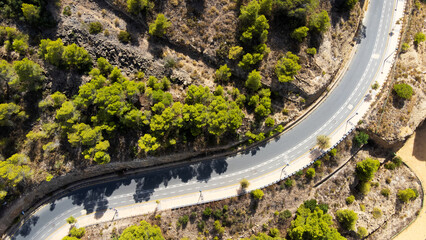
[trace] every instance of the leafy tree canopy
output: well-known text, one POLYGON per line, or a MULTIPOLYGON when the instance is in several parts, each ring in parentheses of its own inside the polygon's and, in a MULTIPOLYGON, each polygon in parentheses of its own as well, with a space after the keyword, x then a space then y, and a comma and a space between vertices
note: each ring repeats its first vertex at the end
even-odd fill
POLYGON ((338 231, 333 227, 333 223, 332 218, 329 214, 325 214, 320 208, 316 207, 313 211, 303 205, 298 208, 296 215, 296 219, 292 220, 291 225, 289 229, 288 234, 290 240, 302 240, 306 239, 319 240, 343 240, 347 238, 342 237, 338 231))
POLYGON ((367 182, 373 179, 375 173, 378 169, 380 165, 380 162, 377 160, 370 158, 366 158, 366 159, 356 164, 356 173, 360 180, 366 182, 367 182))

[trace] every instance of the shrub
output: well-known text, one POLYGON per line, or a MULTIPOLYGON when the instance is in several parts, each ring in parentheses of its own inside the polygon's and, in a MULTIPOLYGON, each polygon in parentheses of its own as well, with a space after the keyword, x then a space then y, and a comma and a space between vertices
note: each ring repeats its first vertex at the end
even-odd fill
POLYGON ((371 188, 371 187, 370 183, 366 182, 361 182, 363 183, 360 183, 359 187, 359 191, 364 195, 368 194, 370 192, 371 188))
POLYGON ((366 208, 364 204, 360 204, 359 206, 361 211, 363 212, 367 209, 366 208))
POLYGON ((215 219, 219 219, 222 218, 222 214, 223 214, 221 210, 218 209, 214 211, 213 214, 213 215, 215 219))
POLYGON ((373 218, 377 219, 381 217, 382 215, 382 210, 378 208, 375 207, 372 212, 373 218))
POLYGON ((320 160, 318 160, 314 162, 314 167, 318 169, 319 168, 321 167, 322 163, 322 161, 320 160))
POLYGON ((328 204, 322 203, 318 205, 318 208, 322 210, 325 215, 327 213, 329 208, 328 204))
POLYGON ((71 216, 66 219, 66 220, 68 224, 72 224, 77 222, 77 220, 72 216, 71 216))
POLYGON ((397 194, 398 199, 405 203, 409 202, 411 200, 415 199, 417 196, 416 192, 412 189, 410 188, 408 188, 404 190, 399 190, 397 194))
POLYGON ((348 10, 354 9, 353 8, 358 1, 359 0, 346 0, 344 4, 344 8, 348 10))
POLYGON ((305 206, 303 207, 310 209, 312 211, 314 211, 317 206, 317 201, 315 199, 312 199, 304 201, 303 205, 305 206))
POLYGON ((338 149, 334 148, 332 149, 331 149, 329 153, 331 155, 329 156, 335 157, 337 154, 337 150, 338 149))
POLYGON ((309 168, 306 172, 306 177, 310 179, 313 179, 311 178, 315 177, 315 173, 316 175, 315 170, 314 168, 309 168))
POLYGON ((358 227, 357 232, 357 236, 362 239, 363 238, 365 238, 368 234, 367 229, 363 227, 358 227))
POLYGON ((316 55, 317 51, 316 48, 312 47, 314 48, 308 48, 306 49, 306 53, 313 56, 316 55))
POLYGON ((203 214, 205 217, 209 217, 212 213, 212 209, 210 207, 206 207, 203 212, 203 214))
POLYGON ((137 15, 148 6, 148 0, 127 0, 127 8, 129 12, 135 15, 137 15))
POLYGON ((355 199, 354 195, 352 195, 346 198, 346 203, 348 204, 352 204, 353 203, 355 199))
POLYGON ((344 229, 349 230, 353 230, 355 226, 356 222, 358 218, 357 214, 353 211, 348 209, 343 209, 345 210, 339 210, 336 212, 336 216, 338 221, 344 229))
POLYGON ((413 94, 413 89, 409 84, 403 83, 399 83, 401 84, 395 84, 393 88, 393 89, 400 98, 406 99, 410 99, 413 94))
POLYGON ((381 190, 381 194, 387 198, 389 197, 390 193, 390 189, 386 188, 384 188, 381 190))
POLYGON ((267 127, 271 127, 274 126, 275 122, 273 118, 272 117, 268 117, 267 119, 266 117, 265 124, 267 127))
POLYGON ((285 219, 291 218, 292 214, 290 210, 287 209, 285 210, 280 213, 279 214, 279 220, 282 221, 287 220, 285 219))
POLYGON ((324 32, 329 28, 330 24, 330 19, 328 15, 327 11, 324 10, 319 13, 315 14, 312 15, 309 22, 309 29, 313 30, 320 33, 324 32))
POLYGON ((257 200, 261 200, 263 198, 264 194, 262 190, 260 189, 255 189, 257 190, 253 190, 251 193, 252 197, 257 200))
POLYGON ((388 184, 390 184, 392 180, 389 176, 388 178, 386 178, 385 182, 388 184))
POLYGON ((240 182, 240 185, 242 189, 247 189, 250 184, 248 180, 244 178, 244 180, 243 178, 240 182))
POLYGON ((392 160, 392 161, 395 165, 396 167, 400 167, 402 163, 402 158, 399 156, 395 156, 392 160))
POLYGON ((368 143, 369 135, 363 132, 360 132, 355 135, 353 140, 354 140, 355 145, 358 147, 368 143))
POLYGON ((101 23, 97 21, 98 22, 91 22, 89 25, 89 33, 92 34, 97 34, 103 31, 103 27, 101 23))
POLYGON ((165 14, 158 14, 155 21, 149 25, 149 34, 153 36, 162 37, 166 32, 168 28, 172 25, 168 19, 163 15, 165 14))
POLYGON ((214 228, 216 232, 220 235, 222 235, 223 234, 225 230, 220 221, 218 220, 217 219, 214 223, 214 228))
POLYGON ((389 170, 393 170, 397 167, 396 166, 393 162, 389 162, 385 164, 384 167, 389 170))
POLYGON ((290 179, 286 179, 286 181, 284 183, 285 187, 290 188, 292 188, 294 185, 294 180, 290 179))
POLYGON ((180 224, 184 227, 186 226, 189 220, 189 219, 188 215, 185 215, 181 217, 178 219, 179 224, 180 224))
POLYGON ((326 149, 330 147, 330 138, 328 136, 324 135, 320 135, 318 136, 317 137, 317 144, 320 149, 326 149))
POLYGON ((83 237, 85 233, 85 229, 84 227, 80 228, 73 227, 70 231, 70 236, 73 237, 79 238, 83 237))
POLYGON ((414 39, 414 44, 417 45, 426 40, 426 37, 424 33, 420 32, 419 32, 415 34, 414 39))
POLYGON ((197 227, 199 231, 203 231, 205 227, 205 222, 202 220, 197 223, 197 227))
POLYGON ((71 8, 70 6, 65 6, 63 12, 62 11, 63 15, 70 16, 72 15, 71 8))
POLYGON ((408 43, 403 43, 401 47, 401 52, 405 53, 406 52, 408 51, 409 47, 410 47, 408 43))
POLYGON ((281 58, 277 63, 275 67, 275 72, 280 82, 289 82, 293 80, 294 80, 294 76, 301 70, 301 67, 298 62, 299 62, 299 57, 291 52, 287 52, 285 57, 281 58))
POLYGON ((118 35, 118 37, 117 35, 119 41, 123 43, 129 43, 131 40, 131 36, 127 31, 121 30, 118 35))
POLYGON ((271 228, 269 231, 269 236, 270 236, 274 238, 276 238, 280 236, 280 231, 276 228, 271 228))

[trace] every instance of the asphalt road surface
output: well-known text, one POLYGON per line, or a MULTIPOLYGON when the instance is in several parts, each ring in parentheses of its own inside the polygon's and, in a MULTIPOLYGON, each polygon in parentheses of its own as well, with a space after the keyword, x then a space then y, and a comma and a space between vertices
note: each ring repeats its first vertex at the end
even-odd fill
POLYGON ((394 0, 372 0, 365 18, 363 30, 358 37, 359 44, 357 52, 354 56, 347 71, 338 85, 323 103, 306 118, 286 133, 265 145, 243 153, 226 158, 216 159, 194 164, 171 168, 165 168, 151 173, 132 176, 97 185, 76 190, 45 206, 39 210, 17 230, 12 239, 44 239, 65 223, 65 219, 72 215, 75 217, 94 212, 101 215, 103 210, 145 201, 158 199, 225 186, 237 183, 243 178, 253 178, 262 175, 287 163, 293 163, 295 159, 307 152, 316 145, 316 136, 321 134, 328 135, 341 124, 345 124, 346 119, 354 114, 352 110, 361 101, 371 85, 375 74, 380 72, 388 37, 390 32, 394 0))

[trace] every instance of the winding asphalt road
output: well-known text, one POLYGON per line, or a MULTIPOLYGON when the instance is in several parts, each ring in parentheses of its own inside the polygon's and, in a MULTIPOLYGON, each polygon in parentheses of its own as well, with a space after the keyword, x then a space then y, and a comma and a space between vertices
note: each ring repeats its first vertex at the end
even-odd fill
POLYGON ((329 95, 325 101, 306 118, 290 130, 273 141, 247 152, 225 158, 211 160, 194 164, 162 169, 154 172, 132 176, 93 186, 83 188, 70 193, 41 208, 15 232, 11 239, 44 239, 65 223, 65 219, 70 216, 78 217, 84 214, 95 212, 102 215, 103 210, 145 201, 158 199, 211 189, 237 183, 243 178, 251 179, 262 175, 288 163, 292 163, 316 145, 316 136, 321 134, 328 135, 341 124, 345 124, 346 119, 354 114, 353 109, 358 103, 362 102, 365 94, 369 89, 375 75, 379 72, 384 55, 391 26, 392 14, 394 7, 394 0, 371 0, 368 11, 363 23, 365 27, 360 40, 357 52, 354 56, 347 71, 338 85, 329 95))

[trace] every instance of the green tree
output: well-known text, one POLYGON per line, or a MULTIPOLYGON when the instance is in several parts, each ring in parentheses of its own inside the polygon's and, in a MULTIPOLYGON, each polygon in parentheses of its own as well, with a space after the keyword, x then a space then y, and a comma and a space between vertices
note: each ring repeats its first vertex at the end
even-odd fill
POLYGON ((251 69, 251 67, 259 62, 263 59, 263 54, 256 53, 252 54, 250 53, 248 53, 244 55, 242 59, 238 64, 238 66, 245 70, 247 70, 251 69))
POLYGON ((63 59, 65 63, 68 67, 73 68, 80 70, 88 70, 92 65, 92 60, 89 54, 84 48, 80 47, 79 48, 76 44, 73 44, 66 46, 63 53, 63 59))
POLYGON ((26 20, 27 21, 31 24, 33 24, 37 23, 40 17, 40 8, 32 4, 22 3, 22 9, 21 7, 24 16, 26 20))
POLYGON ((108 61, 108 60, 102 57, 101 57, 97 59, 97 65, 99 69, 101 74, 105 77, 106 77, 110 74, 113 69, 113 67, 108 61))
POLYGON ((252 0, 245 6, 241 6, 239 18, 240 23, 243 28, 246 28, 250 26, 254 25, 255 22, 259 15, 260 5, 257 0, 252 0))
POLYGON ((119 240, 131 240, 135 239, 144 240, 164 240, 164 238, 162 234, 161 229, 157 226, 156 225, 152 226, 148 223, 145 221, 141 221, 139 226, 131 226, 125 229, 121 235, 120 234, 119 240))
POLYGON ((42 68, 36 63, 25 58, 21 61, 16 61, 13 63, 13 67, 18 77, 9 82, 9 86, 10 85, 22 91, 32 91, 37 90, 41 88, 42 82, 45 79, 42 68))
POLYGON ((344 210, 341 209, 336 212, 336 216, 338 221, 344 229, 349 230, 354 230, 358 218, 357 214, 353 211, 348 209, 344 209, 344 210))
POLYGON ((324 10, 319 13, 312 15, 310 20, 309 23, 309 29, 313 30, 317 32, 322 33, 326 31, 330 26, 330 19, 327 11, 324 10))
POLYGON ((323 149, 328 149, 330 146, 330 138, 328 136, 324 135, 321 135, 317 136, 317 145, 320 147, 318 148, 325 150, 323 149))
POLYGON ((361 181, 367 182, 373 179, 375 173, 378 169, 380 165, 380 161, 369 158, 366 158, 366 159, 356 164, 356 173, 358 177, 361 181))
POLYGON ((325 214, 320 208, 316 208, 313 210, 308 209, 302 204, 298 209, 296 213, 296 218, 292 221, 288 232, 288 236, 290 240, 301 240, 305 239, 320 240, 343 240, 347 238, 342 237, 338 231, 333 227, 333 223, 332 218, 329 214, 325 214))
POLYGON ((55 41, 53 41, 49 39, 42 39, 39 46, 39 54, 43 59, 56 66, 61 66, 63 63, 63 59, 62 59, 65 48, 63 43, 61 39, 59 38, 55 41))
POLYGON ((417 32, 414 37, 414 43, 416 46, 420 44, 420 43, 425 41, 426 39, 426 37, 424 33, 422 32, 417 32))
POLYGON ((91 126, 84 123, 80 123, 72 126, 72 130, 68 135, 68 140, 71 145, 75 146, 84 145, 89 146, 93 146, 102 139, 102 135, 101 130, 103 130, 99 127, 92 128, 91 126))
POLYGON ((12 46, 13 50, 21 55, 25 55, 25 54, 28 49, 28 45, 25 40, 19 39, 15 39, 12 44, 12 46))
POLYGON ((294 30, 291 35, 292 38, 298 40, 300 42, 302 42, 305 37, 307 37, 307 36, 309 29, 309 28, 305 26, 301 26, 303 27, 300 27, 294 30))
POLYGON ((155 21, 149 25, 149 34, 153 36, 162 37, 166 32, 168 28, 172 25, 170 21, 163 15, 165 14, 158 14, 155 21))
POLYGON ((294 80, 294 76, 300 71, 301 67, 298 62, 300 58, 296 55, 291 53, 292 52, 287 52, 285 57, 281 58, 277 63, 275 67, 275 72, 280 82, 288 82, 294 80))
POLYGON ((263 198, 264 194, 262 190, 260 189, 255 189, 257 190, 253 190, 251 193, 252 197, 257 200, 261 200, 263 198))
POLYGON ((89 33, 92 34, 97 34, 103 31, 103 27, 101 23, 97 21, 95 22, 91 22, 89 25, 89 33))
POLYGON ((238 59, 244 54, 243 47, 238 46, 234 46, 230 48, 228 58, 233 60, 237 60, 238 59))
POLYGON ((417 196, 416 192, 412 189, 410 188, 408 188, 404 190, 399 190, 397 194, 398 199, 403 202, 406 203, 413 199, 415 199, 417 196))
POLYGON ((357 133, 354 137, 354 141, 357 147, 359 147, 360 146, 368 143, 369 135, 363 132, 361 132, 357 133))
POLYGON ((14 103, 1 103, 0 106, 0 127, 9 126, 14 126, 16 122, 16 121, 20 121, 25 119, 28 117, 27 116, 24 111, 21 110, 20 106, 19 106, 14 103))
POLYGON ((401 84, 395 84, 393 88, 397 95, 401 98, 406 99, 410 99, 413 93, 413 89, 409 84, 403 83, 399 83, 401 84))
POLYGON ((253 72, 250 72, 246 81, 245 84, 246 87, 253 91, 257 91, 261 86, 261 78, 262 78, 259 72, 255 70, 251 71, 253 72))
POLYGON ((137 15, 148 6, 148 0, 127 0, 127 8, 129 12, 135 15, 137 15))
POLYGON ((216 70, 215 75, 215 80, 221 82, 225 82, 229 81, 230 78, 232 74, 230 68, 229 69, 226 63, 225 65, 223 65, 218 69, 216 70))
POLYGON ((140 149, 146 153, 151 152, 149 151, 154 151, 160 147, 160 145, 157 141, 157 137, 153 137, 149 134, 145 134, 145 135, 141 137, 138 141, 138 145, 140 149))
POLYGON ((29 159, 26 155, 17 153, 13 155, 4 161, 0 161, 0 177, 9 185, 13 187, 15 187, 23 180, 29 179, 31 176, 32 172, 30 168, 27 164, 29 163, 29 159))
POLYGON ((225 230, 225 228, 224 228, 219 220, 216 220, 214 223, 214 228, 217 234, 222 235, 223 235, 223 234, 225 230))

